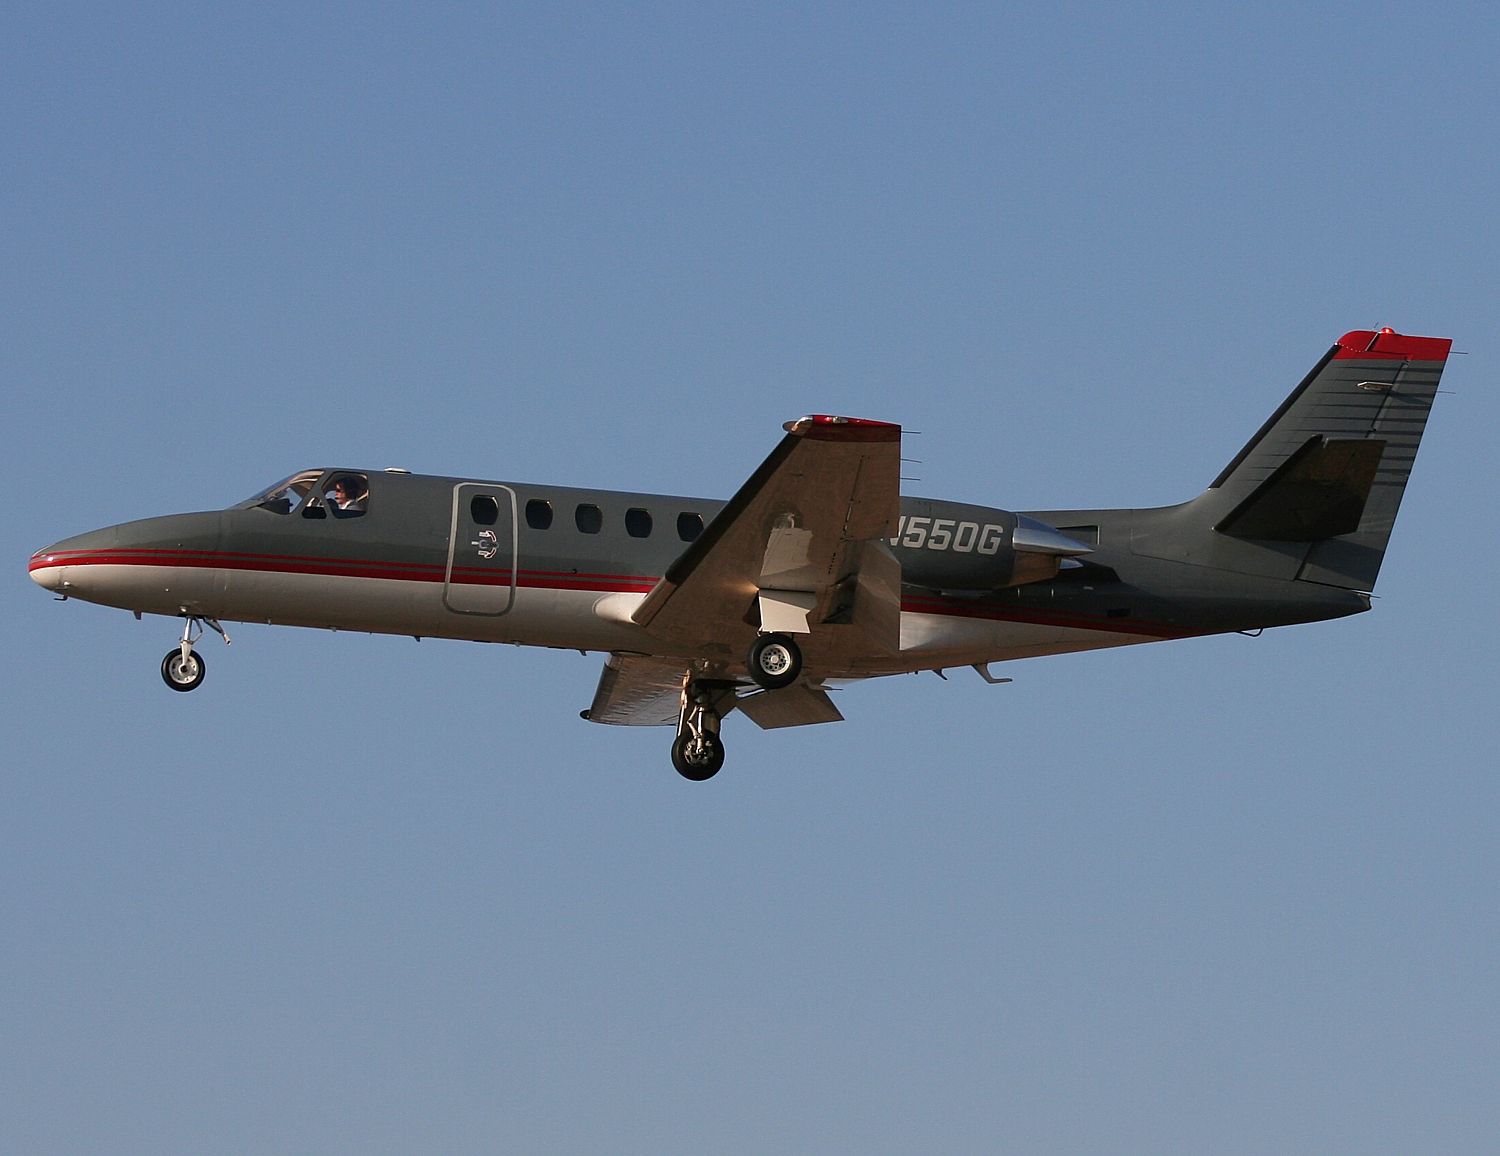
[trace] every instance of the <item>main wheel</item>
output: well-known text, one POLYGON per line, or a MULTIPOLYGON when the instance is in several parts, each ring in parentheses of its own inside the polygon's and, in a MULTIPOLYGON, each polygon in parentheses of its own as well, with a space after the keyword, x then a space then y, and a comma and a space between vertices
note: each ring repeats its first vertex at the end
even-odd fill
POLYGON ((725 757, 725 750, 721 741, 715 735, 705 735, 695 742, 691 735, 678 735, 672 745, 672 762, 679 774, 691 781, 705 781, 715 775, 722 767, 725 757))
POLYGON ((186 659, 183 658, 180 648, 175 648, 164 657, 161 666, 162 677, 167 686, 176 691, 183 692, 191 691, 200 685, 205 677, 206 663, 195 650, 190 651, 186 659))
POLYGON ((779 689, 791 685, 800 675, 802 668, 802 657, 797 643, 788 635, 777 633, 769 633, 758 636, 750 648, 747 664, 750 676, 761 688, 768 690, 779 689))

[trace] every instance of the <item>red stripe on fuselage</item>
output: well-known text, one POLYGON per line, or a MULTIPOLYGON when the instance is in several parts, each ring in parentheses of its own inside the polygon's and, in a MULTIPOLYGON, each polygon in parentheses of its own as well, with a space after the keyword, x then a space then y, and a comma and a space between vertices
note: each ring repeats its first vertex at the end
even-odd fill
MULTIPOLYGON (((139 566, 237 570, 266 573, 443 583, 448 572, 444 564, 171 549, 126 548, 103 551, 76 551, 36 555, 29 561, 30 572, 54 567, 139 566)), ((947 600, 928 595, 903 596, 901 611, 981 621, 1011 622, 1159 638, 1189 637, 1199 632, 1159 623, 977 604, 970 600, 947 600)), ((522 569, 516 573, 515 586, 526 589, 606 593, 649 593, 659 579, 644 575, 522 569)), ((510 570, 454 567, 450 581, 465 586, 510 585, 510 570)))
MULTIPOLYGON (((74 551, 35 555, 29 563, 30 572, 56 567, 114 566, 153 566, 200 569, 219 569, 335 577, 349 577, 441 583, 449 576, 445 564, 215 551, 198 551, 158 548, 123 548, 100 551, 74 551)), ((591 590, 602 592, 648 592, 658 580, 654 577, 629 574, 521 569, 517 572, 516 585, 524 587, 591 590)), ((450 580, 461 585, 510 585, 511 569, 454 566, 450 580)))

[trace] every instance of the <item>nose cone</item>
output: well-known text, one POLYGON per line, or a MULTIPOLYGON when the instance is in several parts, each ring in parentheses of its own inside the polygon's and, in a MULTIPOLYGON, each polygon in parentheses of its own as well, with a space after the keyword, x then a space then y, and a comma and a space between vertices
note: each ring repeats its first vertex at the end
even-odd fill
POLYGON ((29 572, 32 580, 45 589, 56 591, 60 589, 63 580, 62 567, 57 562, 55 548, 49 547, 32 555, 29 565, 29 572))
POLYGON ((32 554, 28 567, 31 578, 40 586, 54 592, 66 594, 70 592, 69 569, 95 561, 116 544, 117 535, 116 528, 110 527, 65 539, 32 554))
POLYGON ((139 612, 178 614, 204 605, 214 595, 221 518, 218 512, 176 515, 125 523, 59 541, 33 555, 28 568, 33 580, 45 588, 69 597, 139 612))

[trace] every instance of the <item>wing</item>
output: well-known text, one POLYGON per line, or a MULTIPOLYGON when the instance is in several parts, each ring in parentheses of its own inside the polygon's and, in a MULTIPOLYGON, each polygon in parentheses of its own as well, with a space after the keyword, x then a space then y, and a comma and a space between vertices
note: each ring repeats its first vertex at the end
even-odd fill
POLYGON ((675 561, 631 617, 655 635, 701 652, 722 648, 725 655, 738 655, 759 629, 807 635, 803 648, 814 656, 899 649, 900 566, 882 540, 895 534, 899 513, 900 425, 819 415, 786 424, 787 435, 685 552, 675 561))
MULTIPOLYGON (((614 654, 605 663, 592 704, 584 714, 588 721, 616 725, 674 725, 678 722, 684 673, 682 662, 641 655, 614 654)), ((737 707, 763 730, 843 720, 824 688, 802 683, 778 691, 749 693, 737 698, 733 684, 724 684, 714 697, 714 708, 721 718, 737 707)))
POLYGON ((684 675, 684 663, 641 655, 614 654, 606 661, 592 704, 584 714, 587 721, 618 725, 675 725, 678 719, 684 675))

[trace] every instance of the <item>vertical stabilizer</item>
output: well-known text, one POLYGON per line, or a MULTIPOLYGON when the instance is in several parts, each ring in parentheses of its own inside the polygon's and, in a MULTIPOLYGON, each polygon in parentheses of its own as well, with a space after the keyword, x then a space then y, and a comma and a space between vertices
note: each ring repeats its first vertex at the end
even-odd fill
POLYGON ((1384 329, 1346 333, 1213 483, 1205 498, 1215 512, 1215 532, 1242 540, 1309 543, 1296 578, 1365 591, 1374 585, 1451 344, 1448 339, 1406 336, 1384 329))

